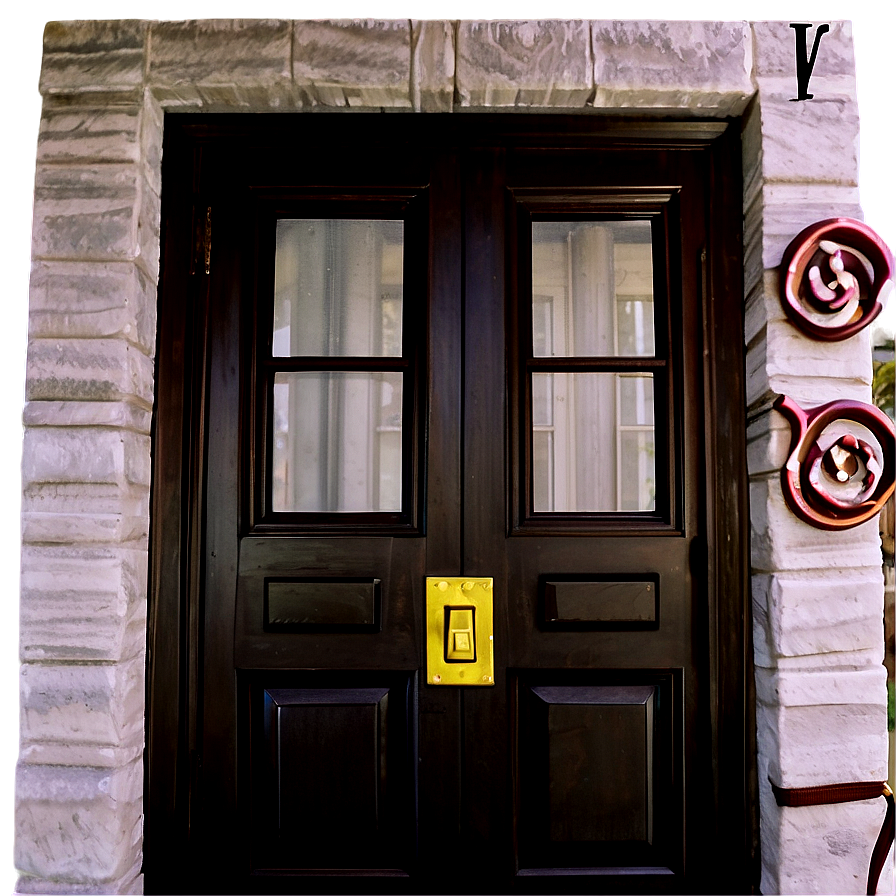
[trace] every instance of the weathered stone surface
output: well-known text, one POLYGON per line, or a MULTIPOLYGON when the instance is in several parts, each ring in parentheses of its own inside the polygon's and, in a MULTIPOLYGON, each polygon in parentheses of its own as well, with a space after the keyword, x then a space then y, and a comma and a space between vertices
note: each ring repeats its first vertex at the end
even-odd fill
POLYGON ((143 731, 144 685, 144 659, 142 655, 123 663, 81 664, 25 663, 20 670, 21 721, 23 739, 32 742, 54 742, 92 744, 113 747, 134 740, 143 731))
POLYGON ((156 286, 141 268, 131 262, 109 263, 65 262, 35 262, 32 268, 30 294, 29 335, 33 338, 64 337, 69 339, 120 336, 139 346, 150 356, 155 347, 156 317, 156 286))
POLYGON ((754 414, 770 406, 778 394, 786 394, 802 406, 811 407, 833 400, 846 399, 869 402, 871 397, 870 386, 862 379, 839 378, 837 369, 832 366, 826 371, 827 376, 808 371, 804 374, 788 373, 777 367, 769 370, 768 353, 769 348, 766 331, 762 330, 748 345, 745 365, 747 377, 746 392, 748 408, 752 409, 754 414))
POLYGON ((762 479, 751 481, 750 488, 751 524, 752 536, 752 564, 755 572, 849 568, 879 568, 881 560, 877 521, 873 519, 854 528, 840 532, 831 532, 815 528, 797 518, 784 503, 779 478, 768 480, 762 479))
POLYGON ((125 767, 116 769, 69 768, 54 766, 18 764, 16 785, 16 866, 22 871, 38 877, 76 882, 107 882, 127 876, 139 859, 139 843, 142 836, 142 805, 143 773, 142 762, 138 760, 125 767))
POLYGON ((20 621, 21 654, 23 661, 117 661, 141 655, 145 645, 147 554, 145 541, 127 545, 55 546, 23 545, 20 621))
POLYGON ((428 21, 412 20, 412 30, 412 75, 411 90, 412 104, 415 111, 429 111, 446 112, 453 110, 456 62, 455 53, 455 23, 448 21, 428 21))
POLYGON ((156 22, 151 25, 148 83, 155 97, 163 104, 191 104, 210 108, 252 105, 259 109, 291 104, 292 88, 290 65, 292 26, 288 20, 196 20, 180 22, 156 22))
POLYGON ((461 106, 486 108, 516 106, 584 107, 593 91, 588 22, 545 20, 541 21, 465 21, 459 23, 457 35, 457 89, 461 106))
POLYGON ((305 104, 367 108, 390 107, 411 107, 410 86, 411 76, 411 27, 407 20, 388 21, 366 20, 294 22, 293 69, 294 82, 305 104))
POLYGON ((145 739, 142 727, 138 734, 123 744, 111 746, 107 745, 64 741, 44 742, 23 742, 20 747, 20 762, 31 765, 82 766, 96 768, 114 768, 128 764, 143 755, 145 739))
POLYGON ((761 207, 763 243, 762 253, 763 265, 767 269, 779 266, 784 252, 791 240, 809 225, 833 217, 851 217, 861 220, 863 216, 856 186, 820 183, 804 184, 770 183, 763 186, 761 207))
POLYGON ((141 106, 136 103, 130 106, 115 106, 91 108, 78 107, 61 109, 45 108, 41 118, 37 155, 38 162, 138 162, 141 158, 141 106))
POLYGON ((33 255, 36 259, 91 260, 113 260, 134 259, 137 254, 137 219, 139 212, 140 167, 135 165, 109 165, 91 167, 77 166, 37 166, 34 217, 33 255))
POLYGON ((749 27, 746 22, 596 21, 591 23, 595 92, 594 107, 601 108, 695 109, 704 114, 724 116, 742 111, 754 90, 750 75, 752 64, 752 47, 749 27))
POLYGON ((144 889, 143 875, 140 871, 142 860, 142 855, 135 864, 134 869, 120 878, 110 881, 87 883, 44 879, 25 875, 20 877, 15 890, 15 894, 35 894, 35 896, 55 896, 65 894, 82 894, 94 896, 106 894, 127 894, 127 896, 142 896, 144 889))
POLYGON ((70 427, 46 428, 42 427, 26 430, 24 439, 23 460, 23 481, 26 486, 36 483, 92 483, 149 485, 150 469, 150 443, 148 437, 128 431, 88 429, 70 427))
POLYGON ((751 420, 747 428, 747 464, 749 473, 752 477, 763 478, 773 478, 778 476, 790 453, 791 428, 785 417, 777 411, 770 408, 751 420))
POLYGON ((846 569, 754 576, 752 584, 754 602, 763 604, 770 650, 774 656, 811 656, 815 654, 839 653, 841 657, 850 652, 867 650, 879 655, 878 663, 882 662, 883 640, 882 603, 882 576, 878 569, 846 569))
MULTIPOLYGON (((760 885, 762 893, 796 893, 857 894, 865 892, 871 848, 880 829, 886 805, 882 799, 813 807, 778 808, 767 784, 760 778, 760 800, 763 823, 760 830, 763 861, 760 885)), ((892 878, 892 870, 884 871, 878 893, 890 893, 884 878, 892 878)))
MULTIPOLYGON (((884 703, 817 703, 791 707, 767 703, 760 698, 757 704, 757 732, 769 757, 768 774, 775 783, 783 787, 801 787, 843 782, 885 780, 887 771, 886 707, 884 703)), ((756 668, 757 689, 762 690, 770 670, 756 668)), ((836 673, 828 676, 833 681, 839 678, 836 673)))
POLYGON ((34 339, 29 342, 26 382, 26 399, 30 401, 49 401, 58 400, 115 402, 129 399, 144 403, 147 408, 151 408, 153 397, 153 361, 141 350, 122 339, 34 339))
POLYGON ((44 32, 44 54, 40 80, 41 94, 74 94, 103 92, 130 93, 137 97, 142 91, 144 63, 144 52, 147 28, 146 21, 76 21, 47 23, 44 32))
MULTIPOLYGON (((803 20, 812 24, 806 33, 806 51, 811 54, 819 24, 828 24, 829 30, 821 36, 809 85, 809 93, 814 93, 817 84, 819 91, 830 86, 830 79, 847 79, 846 83, 855 84, 856 76, 856 58, 852 19, 803 20)), ((802 52, 802 45, 797 48, 795 31, 789 24, 796 19, 779 19, 774 21, 751 23, 755 51, 753 71, 757 78, 781 78, 788 81, 793 91, 793 96, 797 96, 796 71, 794 64, 795 52, 802 52)))
POLYGON ((858 172, 858 112, 856 104, 852 99, 840 97, 820 98, 802 102, 790 102, 788 98, 775 98, 762 93, 760 97, 760 110, 762 125, 762 174, 768 182, 815 182, 856 186, 858 172))
POLYGON ((139 433, 149 434, 151 422, 151 409, 130 400, 108 402, 100 401, 32 401, 27 403, 23 415, 23 422, 26 427, 43 426, 52 426, 111 427, 132 430, 139 433))
POLYGON ((25 510, 22 515, 22 541, 26 544, 81 544, 125 542, 145 537, 149 531, 148 500, 119 502, 123 509, 119 512, 105 514, 86 512, 79 507, 80 502, 70 499, 65 503, 78 509, 68 513, 52 510, 48 512, 25 510))

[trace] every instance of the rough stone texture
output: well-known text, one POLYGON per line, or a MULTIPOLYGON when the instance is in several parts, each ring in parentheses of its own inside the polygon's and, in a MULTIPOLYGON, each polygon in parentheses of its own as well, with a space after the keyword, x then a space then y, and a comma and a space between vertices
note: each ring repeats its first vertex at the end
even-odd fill
POLYGON ((461 107, 501 107, 524 106, 583 107, 593 92, 588 23, 583 21, 552 21, 513 21, 459 22, 457 37, 457 91, 461 107))
POLYGON ((135 863, 134 868, 122 877, 111 881, 86 883, 44 879, 27 875, 23 875, 18 881, 15 894, 36 894, 36 896, 57 896, 57 894, 83 894, 93 896, 104 896, 104 894, 133 894, 133 896, 140 896, 144 893, 143 876, 140 872, 142 858, 135 863))
POLYGON ((145 540, 120 544, 94 545, 24 545, 22 555, 21 605, 20 628, 21 656, 24 662, 120 662, 142 655, 145 644, 146 594, 147 577, 145 540))
MULTIPOLYGON (((788 98, 797 96, 794 60, 797 47, 795 29, 790 28, 790 20, 755 22, 751 23, 755 55, 754 74, 764 96, 775 95, 788 98)), ((822 36, 809 84, 809 91, 816 98, 833 95, 853 96, 855 92, 855 66, 851 22, 846 21, 828 23, 831 29, 822 36)), ((806 51, 811 54, 819 22, 807 30, 806 51)), ((801 44, 798 51, 804 51, 801 44)))
POLYGON ((272 108, 292 105, 292 82, 290 68, 292 25, 290 21, 244 20, 208 20, 154 23, 151 27, 148 83, 156 99, 164 106, 193 105, 211 109, 240 107, 257 108, 265 103, 272 108))
POLYGON ((456 60, 455 53, 455 28, 453 23, 445 21, 423 21, 413 20, 412 27, 411 99, 414 111, 435 112, 447 112, 453 109, 456 60))
POLYGON ((42 428, 26 430, 23 463, 23 480, 26 486, 38 483, 98 483, 123 486, 132 484, 149 486, 150 466, 148 437, 134 432, 70 427, 42 428))
POLYGON ((818 654, 839 654, 842 663, 845 654, 858 651, 873 651, 869 660, 869 666, 883 649, 882 624, 880 609, 881 574, 879 569, 838 569, 812 573, 805 571, 755 576, 753 580, 753 596, 758 612, 767 623, 761 627, 767 640, 763 666, 783 657, 811 657, 818 654))
POLYGON ((40 90, 43 95, 63 94, 120 93, 135 96, 142 94, 147 23, 140 21, 74 21, 47 23, 44 33, 44 54, 40 80, 40 90))
POLYGON ((70 339, 104 337, 118 337, 141 348, 151 357, 155 346, 156 318, 156 286, 140 267, 131 263, 36 262, 32 269, 30 291, 29 335, 33 339, 56 337, 70 339))
POLYGON ((744 22, 613 21, 592 23, 592 47, 594 59, 595 107, 609 109, 624 107, 666 110, 699 107, 701 114, 724 116, 741 113, 754 90, 750 75, 752 64, 752 50, 749 26, 744 22))
POLYGON ((129 398, 144 403, 147 408, 151 408, 153 395, 153 361, 138 348, 121 339, 37 339, 30 342, 28 352, 26 386, 26 399, 30 401, 68 400, 75 401, 116 401, 129 398))
POLYGON ((142 820, 143 769, 141 761, 136 761, 126 766, 112 769, 69 768, 57 766, 18 764, 16 785, 16 818, 17 846, 15 854, 16 865, 23 872, 38 877, 83 884, 110 882, 130 876, 139 860, 142 820), (40 849, 31 848, 39 842, 40 849))
POLYGON ((111 664, 85 664, 81 665, 38 663, 25 664, 21 670, 21 714, 23 740, 47 743, 79 743, 113 748, 141 737, 143 730, 144 657, 140 655, 127 662, 111 664))
POLYGON ((750 494, 753 566, 755 572, 852 568, 880 569, 880 550, 875 519, 856 527, 837 533, 817 529, 798 519, 785 504, 781 491, 780 480, 776 477, 772 480, 759 479, 750 482, 750 494))
POLYGON ((391 107, 411 107, 410 86, 411 62, 411 30, 409 21, 326 21, 298 22, 294 24, 293 77, 304 104, 366 108, 391 107))

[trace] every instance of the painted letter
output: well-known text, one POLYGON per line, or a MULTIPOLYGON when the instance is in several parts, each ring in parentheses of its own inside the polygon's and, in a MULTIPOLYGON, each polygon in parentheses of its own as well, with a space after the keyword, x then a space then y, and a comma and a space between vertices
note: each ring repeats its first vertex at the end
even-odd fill
POLYGON ((791 101, 798 101, 810 99, 815 95, 808 93, 809 81, 814 67, 821 37, 831 29, 828 24, 819 25, 816 31, 811 55, 807 55, 807 32, 811 25, 800 23, 791 23, 790 27, 795 29, 795 38, 796 70, 798 89, 798 96, 791 101), (802 37, 802 50, 800 46, 800 33, 802 37))

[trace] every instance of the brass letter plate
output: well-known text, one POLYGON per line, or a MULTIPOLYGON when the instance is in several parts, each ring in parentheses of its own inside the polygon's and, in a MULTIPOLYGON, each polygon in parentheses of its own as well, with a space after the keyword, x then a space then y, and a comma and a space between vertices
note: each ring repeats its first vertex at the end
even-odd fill
POLYGON ((426 586, 427 683, 439 685, 494 686, 493 593, 493 579, 464 577, 427 577, 426 586))

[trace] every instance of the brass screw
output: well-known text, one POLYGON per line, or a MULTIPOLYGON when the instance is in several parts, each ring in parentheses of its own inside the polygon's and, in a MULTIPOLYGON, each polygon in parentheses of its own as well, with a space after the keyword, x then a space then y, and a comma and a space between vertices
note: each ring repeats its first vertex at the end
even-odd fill
POLYGON ((433 682, 438 684, 441 680, 441 675, 437 674, 433 676, 433 682))

